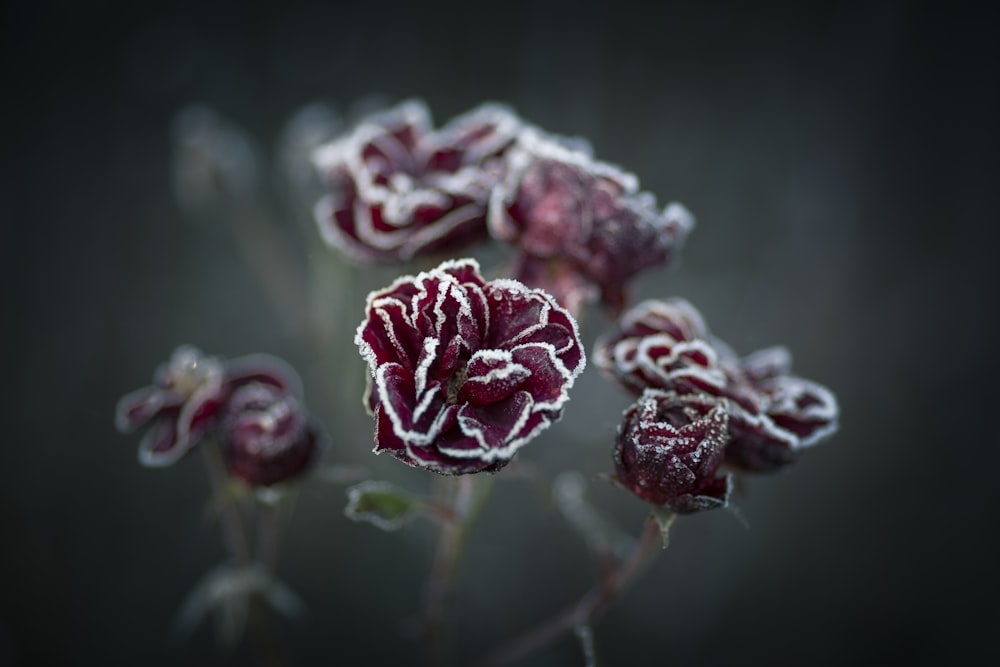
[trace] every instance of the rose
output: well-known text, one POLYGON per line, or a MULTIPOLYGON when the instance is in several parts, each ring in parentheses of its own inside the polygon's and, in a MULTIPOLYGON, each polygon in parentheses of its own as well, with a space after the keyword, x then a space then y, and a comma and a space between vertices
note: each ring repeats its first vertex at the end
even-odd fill
POLYGON ((729 437, 727 430, 728 416, 724 402, 705 395, 681 395, 656 389, 646 389, 635 403, 625 411, 613 452, 617 482, 641 498, 655 505, 663 506, 674 512, 684 514, 726 506, 732 486, 731 477, 718 475, 725 444, 729 437))
POLYGON ((423 255, 455 251, 487 236, 485 214, 490 190, 502 174, 502 154, 512 142, 522 123, 511 110, 499 104, 485 104, 455 119, 436 132, 432 127, 429 111, 422 102, 410 100, 394 108, 365 118, 352 132, 316 150, 313 160, 332 190, 316 206, 316 219, 324 241, 355 259, 366 261, 400 261, 423 255))
POLYGON ((570 142, 527 128, 507 155, 508 173, 493 191, 490 202, 489 223, 491 235, 516 246, 520 253, 515 263, 515 277, 552 291, 563 304, 573 310, 599 296, 603 302, 618 312, 626 305, 625 284, 642 269, 668 263, 694 224, 692 216, 679 204, 671 204, 659 211, 653 194, 638 191, 638 181, 634 175, 592 159, 588 144, 570 142))
POLYGON ((317 425, 310 422, 300 401, 293 393, 263 382, 253 382, 237 388, 226 402, 220 417, 220 441, 222 445, 224 462, 229 473, 253 486, 268 486, 285 481, 302 473, 314 462, 324 443, 322 434, 317 425))
POLYGON ((375 418, 375 453, 386 451, 410 465, 449 475, 500 470, 527 443, 560 417, 570 388, 586 363, 575 320, 546 293, 507 279, 485 282, 474 259, 447 261, 432 271, 397 279, 393 284, 368 296, 365 319, 359 326, 355 340, 371 371, 367 403, 375 418))

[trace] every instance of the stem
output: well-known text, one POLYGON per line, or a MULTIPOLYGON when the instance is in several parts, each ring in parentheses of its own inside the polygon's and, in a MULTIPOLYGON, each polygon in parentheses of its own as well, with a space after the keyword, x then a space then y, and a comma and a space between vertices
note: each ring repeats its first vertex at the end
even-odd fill
POLYGON ((648 518, 642 534, 633 549, 617 568, 602 577, 598 584, 576 603, 568 607, 545 622, 490 654, 477 665, 480 667, 498 667, 512 662, 540 648, 564 633, 589 626, 598 613, 611 603, 640 572, 662 539, 659 526, 653 518, 648 518))
POLYGON ((230 558, 237 564, 241 566, 247 565, 250 561, 249 549, 245 530, 239 510, 235 503, 223 496, 227 478, 218 445, 213 442, 206 442, 201 448, 209 475, 212 492, 212 496, 220 524, 224 543, 230 558))
POLYGON ((474 503, 474 480, 472 475, 464 475, 457 478, 456 483, 444 477, 438 480, 438 494, 442 505, 451 509, 454 519, 441 521, 437 545, 427 586, 424 610, 424 624, 428 646, 429 665, 447 665, 447 652, 446 599, 455 576, 474 503))
POLYGON ((278 504, 258 501, 257 555, 257 559, 270 574, 275 572, 278 557, 280 526, 280 508, 278 504))

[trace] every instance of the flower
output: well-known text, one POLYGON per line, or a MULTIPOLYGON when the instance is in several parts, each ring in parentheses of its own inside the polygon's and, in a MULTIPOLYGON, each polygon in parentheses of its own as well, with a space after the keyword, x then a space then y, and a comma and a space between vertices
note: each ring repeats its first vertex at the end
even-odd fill
POLYGON ((492 236, 515 245, 521 254, 515 265, 515 278, 543 280, 538 285, 552 291, 566 307, 600 299, 617 312, 626 304, 625 285, 632 277, 645 268, 667 264, 695 223, 686 208, 673 202, 660 212, 652 194, 639 191, 636 176, 591 158, 589 146, 546 135, 529 127, 520 133, 516 144, 507 155, 509 170, 491 196, 488 222, 492 236), (568 279, 567 273, 576 274, 577 280, 568 279))
POLYGON ((625 411, 613 452, 617 482, 641 498, 655 505, 664 506, 675 513, 684 514, 726 506, 732 487, 731 476, 718 476, 725 445, 729 437, 727 430, 728 416, 724 402, 706 395, 681 395, 656 389, 646 389, 635 403, 625 411))
POLYGON ((230 474, 253 486, 270 486, 301 474, 316 458, 323 445, 323 437, 318 426, 310 422, 300 401, 293 393, 262 382, 251 382, 236 389, 226 403, 220 417, 220 437, 225 465, 230 474))
POLYGON ((733 467, 756 472, 775 470, 794 461, 802 450, 833 434, 837 429, 838 408, 835 396, 823 386, 790 374, 791 356, 787 349, 778 347, 762 350, 741 359, 724 343, 712 336, 698 311, 686 301, 674 299, 667 301, 646 300, 623 314, 615 330, 595 344, 594 362, 606 376, 637 395, 649 387, 685 394, 704 393, 728 401, 730 441, 725 450, 726 463, 733 467))
POLYGON ((134 391, 121 398, 117 405, 115 423, 120 432, 130 433, 145 427, 147 431, 140 443, 138 454, 140 463, 147 466, 168 466, 179 460, 215 428, 218 414, 233 391, 246 384, 255 383, 272 386, 279 390, 296 394, 301 392, 299 380, 295 371, 282 361, 266 355, 253 355, 226 362, 217 357, 209 357, 193 346, 177 347, 168 363, 159 366, 154 375, 154 384, 134 391))
POLYGON ((402 261, 418 256, 456 250, 487 236, 485 217, 489 192, 502 174, 502 154, 514 139, 522 123, 506 106, 488 103, 458 117, 439 130, 433 131, 429 112, 423 103, 412 99, 392 109, 366 118, 349 134, 316 150, 313 161, 334 191, 317 204, 315 215, 324 241, 352 257, 366 261, 402 261))
POLYGON ((507 278, 485 283, 474 259, 446 261, 432 271, 397 279, 391 286, 367 296, 366 317, 357 330, 356 342, 371 371, 367 403, 375 418, 375 453, 387 451, 409 465, 451 475, 500 470, 520 448, 560 417, 570 388, 586 363, 575 320, 549 295, 507 278))

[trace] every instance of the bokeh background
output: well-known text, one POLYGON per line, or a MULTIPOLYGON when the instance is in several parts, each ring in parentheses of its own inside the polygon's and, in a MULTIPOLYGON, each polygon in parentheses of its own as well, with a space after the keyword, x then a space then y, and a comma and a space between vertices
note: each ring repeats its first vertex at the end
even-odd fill
MULTIPOLYGON (((642 275, 635 296, 685 296, 701 309, 713 330, 741 353, 781 342, 793 349, 796 373, 829 385, 841 399, 841 431, 785 473, 749 479, 736 501, 749 529, 727 511, 679 521, 671 546, 595 626, 597 654, 608 665, 826 664, 962 664, 995 651, 987 636, 998 625, 995 539, 997 440, 990 416, 995 409, 996 217, 1000 52, 988 13, 960 3, 792 3, 722 7, 711 3, 580 3, 558 10, 526 2, 432 7, 286 1, 279 3, 4 3, 4 119, 0 242, 7 397, 0 457, 0 664, 245 665, 247 656, 220 652, 206 623, 186 643, 169 638, 174 615, 191 586, 223 557, 222 541, 206 513, 208 481, 196 456, 164 471, 139 467, 135 439, 114 432, 112 417, 117 397, 148 382, 154 369, 181 342, 230 357, 261 350, 286 358, 302 371, 308 405, 336 437, 323 463, 365 465, 374 477, 424 491, 428 476, 370 452, 370 423, 359 402, 364 366, 350 342, 366 291, 391 281, 396 269, 353 270, 320 244, 309 217, 301 147, 379 104, 421 96, 439 123, 485 100, 502 100, 545 130, 590 138, 599 157, 632 170, 661 201, 681 200, 699 220, 677 267, 642 275), (200 136, 227 145, 225 178, 198 179, 200 136)), ((284 534, 279 573, 309 607, 306 617, 274 629, 288 664, 421 664, 420 644, 407 634, 407 620, 418 610, 435 531, 420 521, 392 535, 345 519, 343 485, 305 483, 284 534)), ((454 595, 456 664, 464 664, 575 599, 589 586, 595 568, 579 537, 521 481, 501 480, 471 536, 454 595)), ((610 442, 626 398, 590 369, 577 385, 563 420, 521 454, 550 475, 573 468, 589 479, 611 469, 610 442)), ((588 487, 594 504, 629 532, 636 533, 646 510, 624 493, 596 481, 588 487)), ((579 647, 567 636, 521 665, 580 665, 579 647)), ((585 322, 587 343, 609 323, 595 310, 585 322)))

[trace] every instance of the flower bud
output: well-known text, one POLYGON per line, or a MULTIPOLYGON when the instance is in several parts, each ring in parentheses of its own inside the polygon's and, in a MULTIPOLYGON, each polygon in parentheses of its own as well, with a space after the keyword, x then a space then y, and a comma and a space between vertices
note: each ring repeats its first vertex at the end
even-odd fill
POLYGON ((704 395, 682 395, 648 388, 632 406, 625 411, 613 452, 618 482, 644 500, 679 514, 684 514, 726 506, 732 487, 730 475, 718 476, 728 435, 728 416, 725 403, 704 395))

